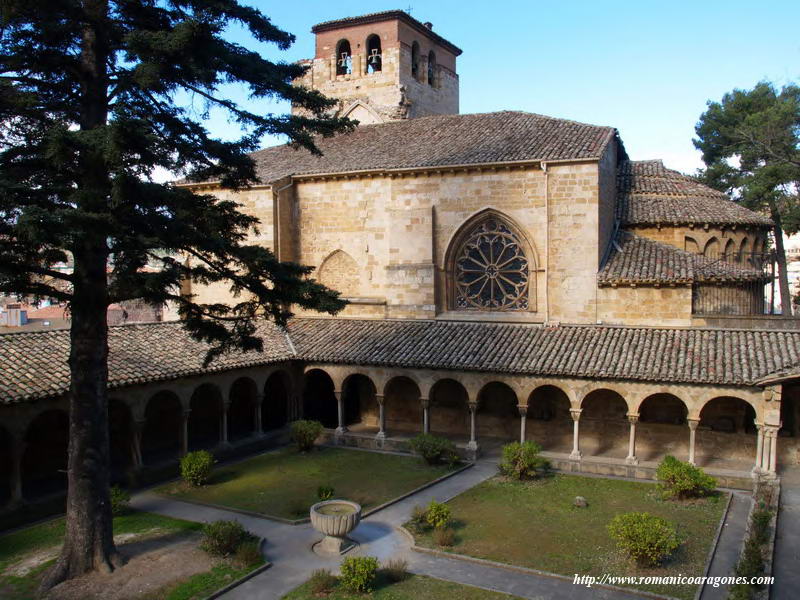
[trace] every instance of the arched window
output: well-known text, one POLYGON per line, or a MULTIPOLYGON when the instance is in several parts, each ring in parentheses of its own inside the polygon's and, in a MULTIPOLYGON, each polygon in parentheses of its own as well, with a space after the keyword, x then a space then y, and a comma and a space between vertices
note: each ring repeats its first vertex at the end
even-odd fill
POLYGON ((436 63, 436 57, 434 52, 430 51, 428 55, 428 66, 427 70, 428 84, 433 87, 435 87, 435 81, 436 69, 435 71, 436 63))
POLYGON ((526 245, 512 226, 497 215, 489 213, 464 229, 463 233, 456 239, 449 258, 450 265, 452 308, 458 310, 511 311, 528 311, 530 302, 529 261, 525 249, 526 245))
POLYGON ((373 34, 367 38, 366 48, 367 52, 367 73, 373 73, 378 72, 382 70, 382 60, 380 36, 373 34))
POLYGON ((345 39, 338 41, 336 53, 336 75, 344 75, 352 73, 352 56, 351 47, 349 41, 345 39))
POLYGON ((411 52, 411 73, 413 78, 419 80, 419 56, 420 50, 418 42, 414 41, 412 45, 411 52))

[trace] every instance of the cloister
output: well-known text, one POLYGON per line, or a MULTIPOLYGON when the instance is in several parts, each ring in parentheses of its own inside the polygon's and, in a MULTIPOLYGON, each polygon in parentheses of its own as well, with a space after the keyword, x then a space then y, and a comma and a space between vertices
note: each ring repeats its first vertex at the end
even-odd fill
MULTIPOLYGON (((188 451, 207 448, 221 457, 252 452, 286 441, 287 422, 302 417, 322 421, 327 442, 407 452, 409 438, 426 431, 453 439, 462 453, 470 458, 512 440, 535 440, 560 469, 582 470, 589 465, 628 469, 633 476, 648 477, 648 471, 636 470, 671 454, 715 472, 746 479, 753 475, 775 478, 779 463, 794 460, 795 438, 785 432, 779 445, 782 386, 759 388, 535 377, 480 372, 390 368, 291 361, 281 364, 233 370, 114 390, 109 403, 112 479, 125 484, 162 479, 174 473, 176 460, 188 451)), ((69 420, 64 396, 5 406, 0 438, 0 501, 7 508, 64 492, 69 420)), ((793 387, 783 411, 795 408, 793 387)))

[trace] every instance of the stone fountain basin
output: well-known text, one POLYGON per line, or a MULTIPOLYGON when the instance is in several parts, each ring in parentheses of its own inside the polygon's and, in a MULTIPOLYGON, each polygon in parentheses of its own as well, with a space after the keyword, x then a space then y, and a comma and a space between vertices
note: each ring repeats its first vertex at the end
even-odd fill
POLYGON ((361 518, 362 509, 360 505, 354 502, 345 500, 327 500, 313 505, 310 510, 310 519, 313 527, 323 535, 339 538, 344 538, 357 526, 361 518))

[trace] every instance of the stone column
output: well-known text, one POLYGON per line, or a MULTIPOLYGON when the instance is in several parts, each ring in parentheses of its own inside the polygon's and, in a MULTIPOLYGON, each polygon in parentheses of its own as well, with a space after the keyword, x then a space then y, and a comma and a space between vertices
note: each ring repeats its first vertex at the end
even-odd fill
POLYGON ((223 410, 221 415, 220 424, 220 445, 223 447, 227 447, 230 445, 228 439, 228 413, 230 405, 230 401, 224 401, 223 404, 223 410))
POLYGON ((777 465, 777 439, 779 426, 771 425, 764 425, 764 447, 762 467, 763 471, 768 478, 774 478, 778 475, 776 473, 777 465))
POLYGON ((527 409, 528 409, 527 405, 518 405, 518 408, 520 416, 520 443, 524 443, 526 439, 526 429, 527 409))
POLYGON ((135 469, 140 469, 143 465, 141 444, 142 434, 146 422, 143 418, 142 420, 134 420, 133 425, 131 449, 132 455, 132 464, 135 469))
POLYGON ((430 433, 430 420, 429 416, 430 406, 430 400, 427 398, 420 398, 423 410, 423 433, 427 434, 430 433))
POLYGON ((636 439, 636 425, 639 418, 639 414, 629 414, 627 415, 630 425, 628 454, 626 458, 626 464, 631 465, 637 465, 639 461, 636 455, 635 449, 636 439))
POLYGON ((183 409, 181 416, 180 446, 180 456, 185 456, 188 452, 188 423, 191 409, 183 409))
POLYGON ((476 438, 476 421, 477 403, 471 401, 468 405, 470 414, 470 440, 467 446, 467 449, 473 452, 477 452, 478 445, 476 438))
POLYGON ((379 412, 379 420, 378 418, 379 430, 376 435, 376 439, 383 440, 386 438, 385 427, 385 406, 384 402, 385 400, 384 395, 380 394, 376 394, 376 400, 378 404, 379 412))
POLYGON ((699 419, 687 419, 688 426, 690 431, 689 440, 689 451, 688 462, 693 465, 696 465, 695 452, 696 430, 699 424, 699 419))
POLYGON ((257 438, 263 436, 262 411, 263 402, 265 397, 263 393, 258 393, 256 396, 256 400, 254 410, 254 422, 255 426, 254 433, 257 438))
POLYGON ((342 435, 347 432, 347 428, 345 424, 344 406, 342 394, 344 394, 340 391, 335 391, 334 394, 336 398, 337 403, 338 415, 338 426, 335 432, 337 436, 338 435, 342 435))
POLYGON ((764 440, 763 423, 755 423, 757 430, 757 445, 754 465, 751 471, 754 475, 760 474, 763 468, 763 462, 762 455, 763 457, 764 440))
POLYGON ((569 458, 573 460, 581 460, 581 453, 579 449, 579 422, 582 409, 574 409, 570 408, 570 414, 573 420, 573 448, 569 458))
POLYGON ((26 445, 25 441, 14 435, 11 440, 11 458, 10 489, 9 507, 15 507, 23 504, 21 464, 26 445))

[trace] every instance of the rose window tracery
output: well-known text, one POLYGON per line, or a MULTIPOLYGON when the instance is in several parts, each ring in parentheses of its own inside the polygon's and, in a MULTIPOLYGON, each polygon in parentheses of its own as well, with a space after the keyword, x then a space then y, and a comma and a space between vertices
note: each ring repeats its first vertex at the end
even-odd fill
POLYGON ((528 310, 529 265, 521 243, 517 236, 505 223, 494 217, 483 221, 473 228, 464 239, 456 255, 454 268, 455 307, 459 309, 502 310, 528 310))

